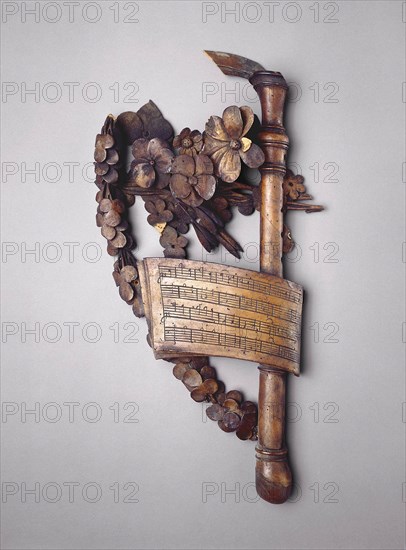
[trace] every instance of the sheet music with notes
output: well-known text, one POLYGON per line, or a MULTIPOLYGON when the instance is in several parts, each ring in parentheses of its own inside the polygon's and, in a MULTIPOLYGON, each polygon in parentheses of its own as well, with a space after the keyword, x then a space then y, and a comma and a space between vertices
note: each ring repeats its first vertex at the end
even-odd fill
POLYGON ((166 358, 200 355, 221 356, 248 360, 274 366, 299 375, 301 315, 303 292, 301 287, 295 283, 263 273, 213 263, 163 258, 148 258, 139 263, 139 269, 146 315, 149 327, 149 336, 156 358, 166 358))

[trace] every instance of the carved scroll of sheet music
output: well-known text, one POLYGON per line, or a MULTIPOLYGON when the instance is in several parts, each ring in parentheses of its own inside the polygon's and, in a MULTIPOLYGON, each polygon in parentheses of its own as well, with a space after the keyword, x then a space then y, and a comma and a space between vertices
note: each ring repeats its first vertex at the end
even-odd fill
POLYGON ((208 355, 243 359, 274 366, 299 375, 301 314, 303 290, 300 286, 289 281, 263 273, 206 262, 161 258, 148 258, 139 263, 139 269, 146 315, 149 327, 149 338, 156 358, 170 359, 174 357, 208 355))

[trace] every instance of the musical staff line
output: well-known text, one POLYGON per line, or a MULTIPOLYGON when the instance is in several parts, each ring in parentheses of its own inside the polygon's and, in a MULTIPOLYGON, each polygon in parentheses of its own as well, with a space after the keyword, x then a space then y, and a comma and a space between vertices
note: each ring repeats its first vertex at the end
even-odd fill
POLYGON ((208 303, 223 306, 236 308, 257 313, 259 313, 291 322, 298 326, 300 321, 300 314, 295 311, 285 307, 255 299, 228 293, 206 289, 201 289, 185 285, 161 284, 161 290, 162 298, 175 298, 208 303))
POLYGON ((299 358, 298 353, 284 346, 265 341, 247 337, 227 334, 222 334, 215 331, 208 331, 185 327, 164 327, 164 337, 165 341, 178 342, 184 342, 196 344, 200 343, 217 346, 238 348, 243 352, 257 352, 269 355, 275 355, 298 364, 299 358))
POLYGON ((224 313, 210 309, 206 306, 195 306, 191 307, 180 304, 173 303, 163 305, 163 319, 172 318, 210 323, 228 326, 242 330, 249 330, 264 334, 268 336, 275 336, 296 342, 299 335, 294 333, 290 330, 280 326, 246 317, 241 317, 237 315, 224 313))
POLYGON ((221 273, 210 271, 204 268, 187 268, 179 266, 175 267, 163 266, 159 266, 159 279, 164 278, 172 278, 199 281, 206 281, 212 283, 259 292, 274 296, 291 302, 297 304, 301 303, 302 298, 300 292, 291 289, 287 290, 281 288, 274 284, 256 281, 247 277, 243 277, 238 275, 231 275, 227 273, 221 273))

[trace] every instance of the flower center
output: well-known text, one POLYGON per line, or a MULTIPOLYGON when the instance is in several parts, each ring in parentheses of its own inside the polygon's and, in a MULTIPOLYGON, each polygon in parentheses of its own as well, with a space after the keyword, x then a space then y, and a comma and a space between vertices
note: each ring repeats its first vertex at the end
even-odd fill
POLYGON ((188 179, 189 184, 193 186, 197 185, 198 181, 198 180, 196 176, 190 176, 188 179))
POLYGON ((149 159, 149 164, 152 166, 156 165, 155 164, 155 162, 152 158, 150 161, 149 159))
POLYGON ((241 144, 240 140, 232 140, 231 139, 230 144, 231 149, 235 150, 239 150, 241 148, 241 144))
POLYGON ((193 145, 193 141, 188 137, 187 137, 182 140, 182 147, 185 148, 189 148, 193 145))

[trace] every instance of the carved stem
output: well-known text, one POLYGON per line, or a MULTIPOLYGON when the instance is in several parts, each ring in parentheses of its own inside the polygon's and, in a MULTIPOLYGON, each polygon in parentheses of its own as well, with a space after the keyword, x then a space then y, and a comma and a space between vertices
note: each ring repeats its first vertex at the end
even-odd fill
MULTIPOLYGON (((265 161, 261 168, 260 260, 260 270, 283 278, 282 258, 283 204, 283 181, 286 171, 286 156, 289 140, 283 125, 283 112, 287 89, 287 84, 280 73, 265 71, 258 71, 249 79, 260 99, 262 111, 262 127, 258 137, 265 156, 265 161)), ((268 502, 279 504, 285 502, 291 493, 292 477, 287 458, 287 450, 285 446, 285 411, 286 373, 276 368, 260 365, 260 377, 258 407, 259 417, 256 474, 256 486, 258 494, 268 502)))

